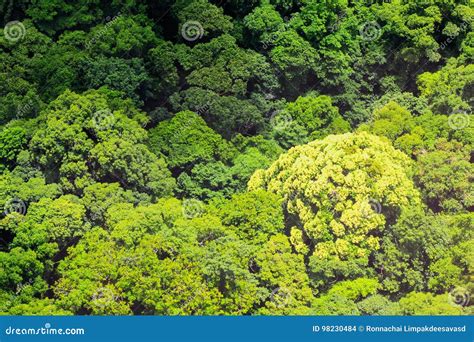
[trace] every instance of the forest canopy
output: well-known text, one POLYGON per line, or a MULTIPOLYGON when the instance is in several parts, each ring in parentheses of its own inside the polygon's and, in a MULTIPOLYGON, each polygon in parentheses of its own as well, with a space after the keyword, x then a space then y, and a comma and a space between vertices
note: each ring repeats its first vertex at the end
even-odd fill
POLYGON ((394 1, 340 0, 234 0, 122 1, 0 0, 0 305, 1 315, 474 315, 474 116, 474 4, 467 0, 394 1))

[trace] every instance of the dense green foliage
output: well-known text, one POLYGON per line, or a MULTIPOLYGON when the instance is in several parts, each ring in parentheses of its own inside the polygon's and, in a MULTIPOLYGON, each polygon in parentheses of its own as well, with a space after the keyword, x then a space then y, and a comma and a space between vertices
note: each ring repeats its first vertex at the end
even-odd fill
POLYGON ((474 97, 474 5, 464 0, 396 1, 231 0, 117 1, 0 1, 0 168, 0 314, 25 315, 459 315, 474 315, 474 120, 471 114, 474 97))

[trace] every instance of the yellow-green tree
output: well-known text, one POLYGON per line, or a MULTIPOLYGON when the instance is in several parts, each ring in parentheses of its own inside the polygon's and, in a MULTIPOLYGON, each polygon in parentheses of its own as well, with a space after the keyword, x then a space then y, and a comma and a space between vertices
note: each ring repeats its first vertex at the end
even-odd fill
POLYGON ((363 132, 338 135, 331 135, 322 140, 317 140, 305 145, 294 147, 283 155, 266 170, 258 170, 249 181, 249 189, 263 188, 282 196, 287 214, 285 223, 292 231, 292 241, 296 249, 310 257, 310 266, 316 286, 322 285, 327 278, 357 276, 364 273, 363 269, 368 263, 369 255, 380 248, 380 238, 386 226, 396 221, 402 207, 418 206, 420 202, 419 195, 411 179, 411 161, 407 156, 393 147, 388 140, 363 132))

